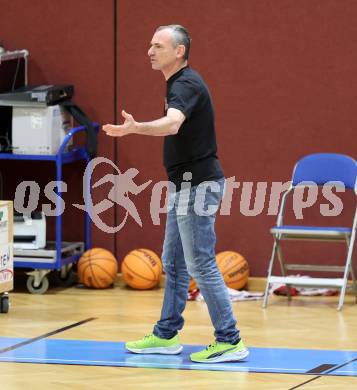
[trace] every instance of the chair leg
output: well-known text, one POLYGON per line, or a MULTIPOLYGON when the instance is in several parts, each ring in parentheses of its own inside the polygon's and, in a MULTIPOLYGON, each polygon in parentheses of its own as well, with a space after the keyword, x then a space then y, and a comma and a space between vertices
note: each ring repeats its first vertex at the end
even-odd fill
MULTIPOLYGON (((351 259, 350 270, 352 282, 352 290, 355 295, 356 302, 357 304, 357 287, 356 278, 355 274, 352 260, 351 259)), ((347 238, 347 249, 348 251, 350 241, 347 238)))
MULTIPOLYGON (((281 270, 282 276, 286 277, 285 261, 280 243, 278 243, 277 246, 277 253, 280 266, 281 270)), ((290 285, 286 284, 287 288, 287 293, 288 301, 291 301, 291 292, 290 285)))
POLYGON ((337 309, 339 311, 341 311, 343 306, 344 300, 346 289, 346 285, 344 284, 341 289, 340 294, 339 301, 337 309))
POLYGON ((350 271, 352 280, 352 289, 355 295, 356 301, 357 303, 357 286, 355 274, 353 267, 353 264, 351 263, 350 271))
POLYGON ((337 309, 339 311, 341 310, 343 305, 345 296, 348 278, 349 272, 352 271, 351 263, 352 259, 353 250, 355 237, 355 230, 353 230, 349 241, 348 250, 344 274, 344 281, 340 294, 339 303, 337 309))
POLYGON ((268 271, 267 280, 262 308, 266 308, 267 307, 269 291, 270 283, 270 278, 272 274, 273 267, 275 258, 276 256, 277 244, 277 240, 275 237, 274 241, 272 253, 271 258, 269 264, 268 271))

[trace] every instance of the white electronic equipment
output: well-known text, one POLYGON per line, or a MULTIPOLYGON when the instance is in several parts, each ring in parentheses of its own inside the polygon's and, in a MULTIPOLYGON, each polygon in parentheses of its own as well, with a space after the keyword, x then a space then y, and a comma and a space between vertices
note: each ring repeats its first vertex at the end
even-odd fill
POLYGON ((12 123, 12 138, 13 154, 56 155, 66 134, 73 125, 72 117, 59 105, 48 106, 40 104, 31 106, 13 106, 12 123))
POLYGON ((14 249, 43 249, 46 245, 46 223, 45 214, 42 212, 33 212, 30 217, 22 214, 16 213, 14 215, 13 234, 14 232, 14 243, 13 245, 14 249))

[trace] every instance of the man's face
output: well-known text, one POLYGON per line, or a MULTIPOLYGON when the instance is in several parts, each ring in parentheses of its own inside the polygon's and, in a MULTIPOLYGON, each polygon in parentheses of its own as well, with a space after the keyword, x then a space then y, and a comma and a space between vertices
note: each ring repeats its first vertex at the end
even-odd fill
POLYGON ((151 63, 153 69, 158 70, 163 70, 172 67, 182 56, 182 45, 175 46, 175 45, 171 31, 168 29, 163 29, 155 33, 152 39, 148 53, 151 63))

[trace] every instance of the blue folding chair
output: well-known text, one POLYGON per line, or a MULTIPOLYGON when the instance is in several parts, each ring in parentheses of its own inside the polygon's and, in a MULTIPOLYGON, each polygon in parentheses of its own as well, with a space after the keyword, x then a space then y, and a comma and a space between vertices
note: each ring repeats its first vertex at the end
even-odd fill
POLYGON ((337 310, 341 310, 343 305, 349 276, 351 273, 352 287, 357 297, 357 288, 355 276, 352 264, 352 259, 357 223, 357 207, 355 208, 352 227, 292 226, 283 224, 283 219, 287 196, 298 187, 304 187, 312 183, 320 186, 339 183, 349 190, 353 191, 357 196, 357 164, 354 159, 346 155, 327 153, 310 154, 298 161, 295 166, 290 187, 283 195, 275 227, 270 230, 274 238, 273 248, 268 270, 267 282, 263 304, 263 308, 267 307, 269 290, 272 283, 286 283, 288 299, 291 300, 290 286, 331 287, 340 288, 340 295, 337 310), (281 240, 299 240, 340 241, 347 244, 347 254, 344 266, 297 264, 286 264, 281 247, 281 240), (287 276, 287 272, 292 270, 335 272, 343 274, 340 278, 304 278, 292 276, 287 276), (274 263, 277 257, 281 271, 281 276, 272 276, 274 263))

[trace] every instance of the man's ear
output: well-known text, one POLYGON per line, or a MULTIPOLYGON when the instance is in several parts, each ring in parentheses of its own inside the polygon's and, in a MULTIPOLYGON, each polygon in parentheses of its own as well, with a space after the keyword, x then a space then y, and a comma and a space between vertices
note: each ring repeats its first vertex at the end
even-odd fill
POLYGON ((183 58, 185 54, 186 47, 183 45, 178 45, 178 49, 177 56, 179 58, 183 58))

